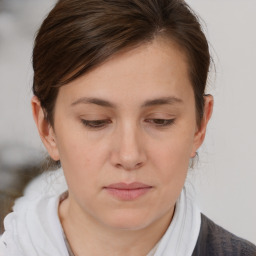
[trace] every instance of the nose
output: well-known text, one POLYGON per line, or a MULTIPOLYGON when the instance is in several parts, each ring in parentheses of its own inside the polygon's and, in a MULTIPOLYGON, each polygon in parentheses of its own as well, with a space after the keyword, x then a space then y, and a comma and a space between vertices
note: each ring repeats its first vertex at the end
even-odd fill
POLYGON ((141 167, 145 164, 146 160, 146 153, 143 144, 142 137, 140 133, 139 128, 134 125, 128 124, 127 126, 122 128, 117 132, 116 132, 113 144, 114 145, 111 157, 111 161, 113 165, 117 168, 127 170, 135 170, 141 167))

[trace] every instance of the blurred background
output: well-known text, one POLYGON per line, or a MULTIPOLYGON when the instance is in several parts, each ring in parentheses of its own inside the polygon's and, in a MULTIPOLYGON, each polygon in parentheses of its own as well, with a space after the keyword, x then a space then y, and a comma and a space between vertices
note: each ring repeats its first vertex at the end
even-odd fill
MULTIPOLYGON (((256 31, 256 0, 186 0, 203 20, 202 24, 210 43, 211 50, 216 67, 216 72, 212 72, 209 81, 208 92, 215 96, 215 107, 213 117, 209 126, 206 140, 199 152, 199 161, 196 167, 190 171, 190 178, 196 187, 202 211, 220 225, 234 233, 256 243, 256 114, 256 62, 256 31)), ((29 180, 41 173, 43 161, 46 154, 38 135, 32 117, 30 106, 31 90, 33 75, 31 64, 31 58, 34 35, 43 19, 54 4, 56 0, 0 0, 0 234, 3 230, 2 219, 11 208, 15 198, 21 195, 24 188, 29 180)))

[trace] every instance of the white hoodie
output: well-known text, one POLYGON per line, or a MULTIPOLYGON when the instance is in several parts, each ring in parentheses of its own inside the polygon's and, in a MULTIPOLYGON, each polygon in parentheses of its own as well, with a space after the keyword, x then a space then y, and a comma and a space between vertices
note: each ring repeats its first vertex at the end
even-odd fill
MULTIPOLYGON (((6 217, 4 222, 5 228, 5 232, 0 240, 0 256, 69 256, 64 239, 62 226, 58 217, 58 208, 60 196, 67 188, 63 173, 59 169, 49 183, 49 176, 44 181, 34 182, 25 193, 25 196, 16 201, 12 212, 6 217), (35 192, 35 188, 39 192, 35 192)), ((178 200, 176 206, 174 217, 169 227, 157 246, 154 256, 168 256, 172 255, 179 256, 191 256, 195 247, 200 230, 201 218, 200 212, 195 203, 194 190, 190 183, 186 183, 178 200)))

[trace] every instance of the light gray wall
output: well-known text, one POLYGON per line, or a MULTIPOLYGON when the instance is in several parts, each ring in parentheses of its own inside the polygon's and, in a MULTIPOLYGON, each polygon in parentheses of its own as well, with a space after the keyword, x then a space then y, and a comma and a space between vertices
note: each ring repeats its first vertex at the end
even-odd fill
MULTIPOLYGON (((215 96, 215 108, 212 120, 209 127, 206 141, 200 152, 200 161, 197 168, 193 170, 191 174, 199 195, 203 212, 220 224, 235 233, 256 243, 256 168, 255 164, 256 154, 256 104, 255 100, 256 90, 256 66, 255 62, 256 56, 256 35, 255 31, 256 19, 256 2, 252 0, 187 0, 190 5, 197 11, 207 24, 205 29, 211 44, 211 49, 217 69, 216 76, 211 78, 208 91, 215 96)), ((0 14, 0 147, 8 143, 16 143, 23 144, 38 150, 43 150, 31 116, 30 104, 32 79, 31 58, 33 35, 43 17, 53 4, 55 0, 4 0, 6 11, 0 14)))
POLYGON ((206 32, 210 41, 217 70, 215 78, 210 84, 209 92, 213 93, 215 100, 215 107, 206 142, 202 148, 199 174, 195 178, 201 201, 201 207, 206 214, 231 231, 256 243, 256 117, 256 61, 256 14, 256 0, 189 0, 190 5, 199 13, 207 25, 206 32))
POLYGON ((32 80, 33 76, 31 64, 31 58, 34 34, 46 14, 54 4, 55 0, 2 0, 0 7, 0 38, 0 147, 11 142, 27 145, 34 148, 38 148, 42 149, 31 115, 30 104, 32 80))

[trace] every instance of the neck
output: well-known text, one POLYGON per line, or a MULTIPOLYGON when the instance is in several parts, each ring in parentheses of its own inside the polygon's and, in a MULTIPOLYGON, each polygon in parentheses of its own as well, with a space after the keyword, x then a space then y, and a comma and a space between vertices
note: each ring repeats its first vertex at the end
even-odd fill
POLYGON ((167 213, 147 226, 142 228, 135 229, 119 229, 110 227, 103 224, 94 219, 93 217, 83 211, 78 207, 72 204, 70 197, 62 201, 59 207, 59 214, 60 220, 68 241, 75 256, 85 255, 105 255, 126 256, 130 255, 135 256, 147 255, 158 242, 161 238, 167 229, 173 216, 174 208, 170 209, 167 213))

